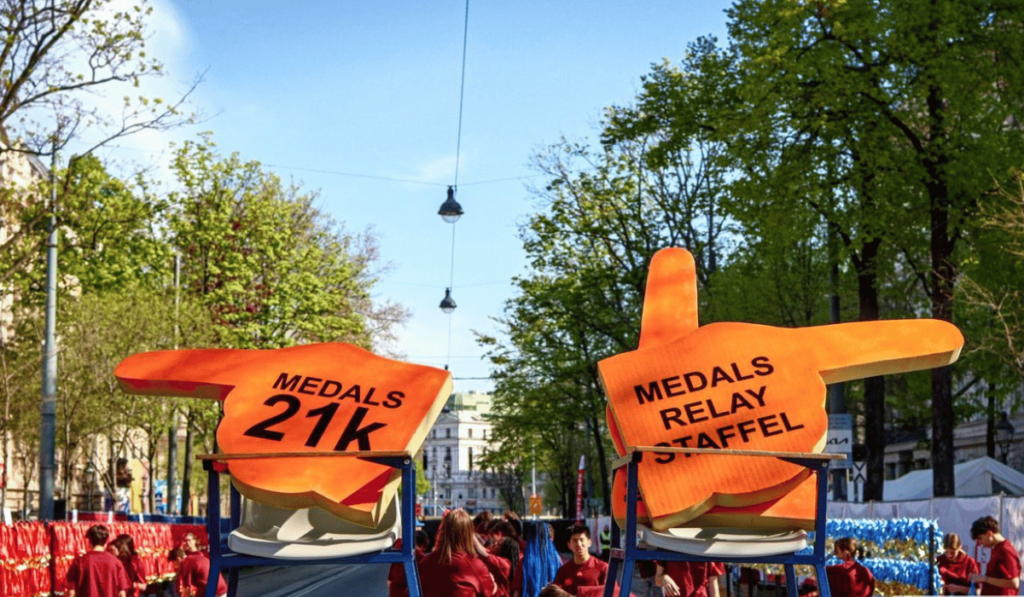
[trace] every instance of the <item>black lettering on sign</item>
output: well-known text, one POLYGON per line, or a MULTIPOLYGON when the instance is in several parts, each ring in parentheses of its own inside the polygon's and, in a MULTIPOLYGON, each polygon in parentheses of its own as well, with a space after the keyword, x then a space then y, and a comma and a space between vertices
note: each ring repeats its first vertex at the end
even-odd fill
POLYGON ((298 375, 292 376, 290 379, 287 373, 281 373, 273 385, 273 389, 279 389, 287 391, 295 391, 302 377, 298 375))
POLYGON ((387 424, 376 422, 361 428, 359 427, 369 410, 364 407, 358 407, 353 416, 348 423, 335 448, 336 451, 345 451, 352 441, 356 441, 360 451, 370 451, 369 433, 384 428, 387 424))
POLYGON ((319 384, 323 380, 319 378, 310 377, 306 377, 299 388, 297 392, 309 395, 315 395, 315 391, 319 384))
POLYGON ((662 400, 663 398, 660 387, 657 381, 651 381, 646 389, 640 385, 633 386, 640 405, 654 401, 655 399, 662 400))
POLYGON ((680 419, 682 412, 679 408, 671 407, 660 411, 663 425, 666 430, 669 430, 671 427, 670 423, 674 422, 680 426, 684 426, 687 424, 680 419))
POLYGON ((315 447, 319 442, 334 416, 339 407, 339 403, 330 403, 322 407, 310 410, 307 414, 305 418, 316 417, 320 417, 313 430, 305 443, 306 447, 315 447))
POLYGON ((688 388, 691 393, 699 391, 703 389, 707 386, 707 379, 701 372, 691 372, 683 375, 688 388), (695 384, 694 380, 698 380, 695 384))
POLYGON ((342 385, 338 382, 331 380, 326 380, 322 387, 319 389, 318 395, 329 398, 337 396, 342 391, 342 385))
POLYGON ((774 367, 769 362, 769 358, 766 356, 760 356, 752 359, 751 363, 757 370, 754 374, 761 376, 766 376, 772 374, 774 371, 774 367))
MULTIPOLYGON (((299 411, 301 404, 298 398, 287 394, 278 394, 267 399, 263 404, 267 406, 275 406, 282 402, 287 404, 285 411, 271 417, 251 427, 244 432, 243 435, 274 441, 281 441, 285 435, 282 432, 274 431, 269 428, 287 420, 293 416, 299 411)), ((298 377, 293 380, 297 383, 298 377)), ((286 375, 282 373, 282 378, 286 375)), ((280 377, 278 381, 282 381, 280 377)))
POLYGON ((712 388, 716 387, 718 383, 723 382, 734 383, 734 381, 721 367, 715 366, 712 371, 712 377, 711 384, 712 388))
POLYGON ((401 406, 402 400, 405 396, 403 392, 399 391, 392 391, 388 393, 383 405, 386 408, 397 408, 401 406))
MULTIPOLYGON (((657 456, 654 461, 662 464, 671 462, 674 460, 675 454, 671 453, 667 453, 663 454, 657 454, 657 456)), ((665 442, 660 442, 655 445, 665 447, 671 447, 669 443, 665 442)))

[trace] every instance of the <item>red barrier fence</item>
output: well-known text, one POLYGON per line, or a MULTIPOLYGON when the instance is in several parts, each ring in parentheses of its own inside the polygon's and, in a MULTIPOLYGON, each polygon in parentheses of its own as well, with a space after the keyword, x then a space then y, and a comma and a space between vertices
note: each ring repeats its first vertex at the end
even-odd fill
MULTIPOLYGON (((84 532, 96 522, 55 522, 51 523, 33 522, 19 522, 12 525, 0 524, 0 595, 7 597, 44 597, 65 592, 64 579, 74 559, 89 548, 84 532)), ((104 522, 110 531, 111 540, 121 534, 132 535, 136 549, 147 572, 147 580, 152 583, 170 579, 175 575, 167 556, 171 549, 181 546, 184 535, 190 532, 196 535, 198 544, 205 547, 208 542, 205 526, 152 523, 104 522)))

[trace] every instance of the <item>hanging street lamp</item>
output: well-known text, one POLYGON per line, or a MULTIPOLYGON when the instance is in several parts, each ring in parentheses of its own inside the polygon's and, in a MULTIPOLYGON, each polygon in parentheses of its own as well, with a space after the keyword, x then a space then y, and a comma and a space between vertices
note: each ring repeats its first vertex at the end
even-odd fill
POLYGON ((455 200, 454 194, 454 186, 448 186, 447 193, 447 198, 440 207, 438 213, 445 222, 455 224, 464 213, 462 206, 455 200))
POLYGON ((446 288, 445 296, 440 303, 439 308, 446 314, 451 314, 455 310, 457 306, 455 302, 451 296, 451 292, 450 288, 446 288))

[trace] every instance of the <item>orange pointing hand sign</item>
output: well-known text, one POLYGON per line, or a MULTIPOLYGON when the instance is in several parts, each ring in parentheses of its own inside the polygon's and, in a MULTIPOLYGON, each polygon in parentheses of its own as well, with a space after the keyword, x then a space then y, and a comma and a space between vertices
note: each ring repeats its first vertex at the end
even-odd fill
MULTIPOLYGON (((639 349, 603 360, 598 365, 612 414, 612 435, 626 445, 808 452, 821 452, 826 439, 825 384, 878 375, 938 367, 955 361, 964 340, 960 332, 949 323, 932 320, 874 321, 790 329, 742 323, 719 323, 698 327, 695 267, 691 254, 682 249, 664 249, 652 258, 645 298, 639 349)), ((659 454, 638 470, 645 505, 657 529, 680 525, 716 506, 744 507, 780 497, 797 486, 807 473, 802 467, 772 459, 737 456, 659 454)))
MULTIPOLYGON (((223 399, 225 415, 217 431, 217 440, 223 453, 278 453, 283 452, 417 450, 450 393, 452 379, 447 371, 382 358, 355 346, 343 344, 318 344, 271 350, 212 349, 150 352, 131 356, 120 363, 114 373, 126 393, 223 399)), ((232 481, 242 494, 261 503, 287 508, 319 506, 347 520, 372 527, 392 498, 400 475, 396 469, 352 458, 270 458, 230 462, 232 481)))

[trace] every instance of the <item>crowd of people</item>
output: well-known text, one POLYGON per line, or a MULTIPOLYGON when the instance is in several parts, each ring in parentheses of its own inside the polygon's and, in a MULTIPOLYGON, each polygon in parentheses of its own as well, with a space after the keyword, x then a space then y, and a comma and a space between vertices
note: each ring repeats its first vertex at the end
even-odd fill
MULTIPOLYGON (((415 536, 415 557, 423 597, 599 597, 607 580, 608 564, 591 553, 592 539, 588 526, 572 526, 566 547, 571 555, 563 560, 554 542, 554 530, 544 522, 522 522, 511 511, 499 518, 485 512, 472 519, 462 508, 445 514, 431 548, 429 536, 420 529, 415 536)), ((969 537, 987 553, 981 564, 966 552, 957 533, 947 533, 943 539, 944 552, 937 558, 943 594, 1018 595, 1022 563, 1013 545, 1001 533, 999 522, 989 515, 973 522, 969 537)), ((67 597, 138 597, 147 591, 147 572, 130 535, 122 534, 111 540, 107 526, 94 524, 85 534, 91 549, 74 560, 66 576, 67 597)), ((724 564, 714 562, 639 562, 633 592, 636 597, 720 597, 719 578, 725 574, 724 564)), ((875 594, 875 577, 859 560, 857 539, 846 537, 835 540, 833 552, 841 563, 825 567, 831 595, 844 597, 870 597, 875 594)), ((200 550, 195 536, 190 533, 168 556, 178 575, 169 588, 178 597, 204 596, 210 571, 209 557, 200 550)), ((408 597, 409 590, 403 564, 393 564, 387 578, 389 597, 408 597)), ((801 596, 818 597, 818 584, 810 577, 798 587, 801 596)), ((222 576, 218 578, 217 596, 227 595, 227 586, 222 576)))
MULTIPOLYGON (((566 546, 571 556, 563 560, 555 546, 553 529, 542 522, 521 523, 512 513, 494 520, 486 513, 473 520, 463 510, 449 512, 442 522, 435 548, 427 553, 427 537, 417 538, 417 558, 425 597, 595 597, 602 595, 609 565, 591 553, 592 540, 589 527, 572 526, 566 546), (506 548, 519 545, 518 552, 506 548)), ((988 554, 981 564, 965 552, 959 535, 949 532, 943 539, 944 552, 935 561, 942 577, 942 594, 1018 595, 1021 571, 1020 558, 1011 543, 1001 534, 998 521, 989 515, 975 521, 970 528, 971 539, 988 554)), ((725 575, 725 565, 717 562, 655 562, 637 562, 632 591, 634 597, 720 597, 719 579, 725 575)), ((825 568, 831 596, 870 597, 877 594, 873 574, 858 560, 861 552, 856 538, 845 537, 835 540, 832 553, 840 562, 825 568)), ((408 594, 403 575, 399 578, 394 569, 389 577, 390 597, 404 597, 408 594)), ((819 597, 818 583, 812 576, 801 583, 797 591, 802 596, 819 597)))
MULTIPOLYGON (((110 530, 104 525, 93 525, 84 533, 90 549, 75 559, 70 568, 65 579, 68 597, 139 597, 146 594, 149 585, 144 563, 136 551, 133 538, 127 534, 122 534, 110 541, 110 530)), ((168 556, 177 574, 175 580, 166 588, 177 597, 200 597, 204 595, 210 570, 209 556, 200 550, 195 535, 189 533, 184 536, 181 546, 171 550, 168 556)), ((220 597, 227 594, 227 585, 221 575, 216 594, 220 597)))

